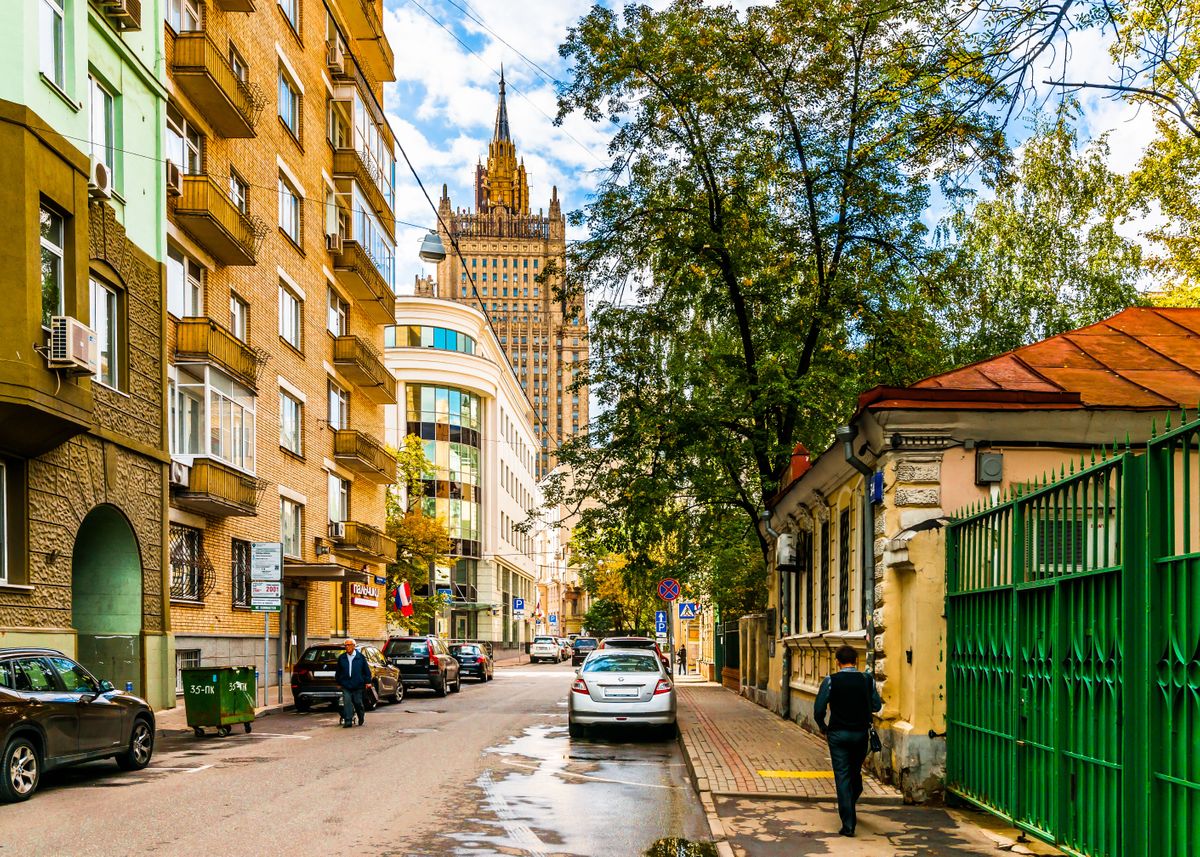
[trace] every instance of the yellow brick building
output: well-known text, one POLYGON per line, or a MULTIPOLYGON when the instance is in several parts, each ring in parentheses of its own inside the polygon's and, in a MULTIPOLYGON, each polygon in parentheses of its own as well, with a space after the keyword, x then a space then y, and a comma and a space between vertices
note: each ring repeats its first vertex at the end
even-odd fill
POLYGON ((394 140, 383 113, 382 81, 393 80, 392 54, 381 24, 382 0, 172 0, 163 23, 168 84, 167 369, 171 459, 169 546, 172 624, 178 666, 262 663, 264 618, 251 607, 250 546, 257 541, 283 543, 283 613, 270 615, 270 680, 291 665, 307 643, 349 635, 378 642, 385 636, 385 562, 396 550, 384 532, 386 486, 395 478, 395 460, 383 443, 383 406, 395 403, 395 384, 378 355, 394 303, 394 140))

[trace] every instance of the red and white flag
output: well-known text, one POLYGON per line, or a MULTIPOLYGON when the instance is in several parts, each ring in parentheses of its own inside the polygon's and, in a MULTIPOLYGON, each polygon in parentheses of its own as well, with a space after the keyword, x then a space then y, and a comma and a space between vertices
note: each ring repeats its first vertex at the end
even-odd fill
POLYGON ((408 581, 403 581, 394 590, 395 601, 396 607, 402 616, 409 617, 413 615, 414 611, 410 587, 408 581))

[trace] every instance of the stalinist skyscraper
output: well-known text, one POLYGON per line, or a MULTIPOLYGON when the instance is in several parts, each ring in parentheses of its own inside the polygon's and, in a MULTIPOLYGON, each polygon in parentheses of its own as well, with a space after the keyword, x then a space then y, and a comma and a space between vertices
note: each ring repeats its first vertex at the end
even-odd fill
POLYGON ((477 306, 489 315, 519 381, 532 402, 538 418, 539 476, 555 467, 557 444, 586 431, 588 420, 588 389, 571 387, 577 371, 582 369, 588 354, 588 326, 584 305, 562 302, 557 295, 565 268, 565 224, 556 187, 551 189, 548 212, 531 213, 528 179, 523 160, 518 158, 509 123, 502 70, 493 138, 489 144, 486 165, 476 165, 474 209, 453 208, 444 184, 439 206, 441 238, 449 254, 438 267, 436 284, 418 280, 417 294, 431 294, 477 306), (451 236, 463 258, 454 252, 451 236))

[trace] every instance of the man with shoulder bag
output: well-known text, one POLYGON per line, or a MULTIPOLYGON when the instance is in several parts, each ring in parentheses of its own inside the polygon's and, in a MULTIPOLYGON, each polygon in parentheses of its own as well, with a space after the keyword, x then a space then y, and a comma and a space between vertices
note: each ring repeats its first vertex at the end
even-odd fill
POLYGON ((869 751, 879 751, 879 740, 872 723, 872 714, 883 707, 872 676, 857 669, 857 652, 851 647, 843 644, 835 654, 839 670, 822 681, 815 703, 815 720, 828 741, 842 827, 839 833, 844 836, 854 836, 856 824, 856 803, 863 790, 862 766, 869 751))

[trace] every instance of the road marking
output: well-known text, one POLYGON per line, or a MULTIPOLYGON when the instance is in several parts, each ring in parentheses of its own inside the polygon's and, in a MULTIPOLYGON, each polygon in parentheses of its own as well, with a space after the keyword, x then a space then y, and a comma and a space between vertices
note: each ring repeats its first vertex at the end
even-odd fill
POLYGON ((202 766, 194 767, 153 766, 148 767, 142 770, 153 771, 169 771, 189 773, 194 773, 214 767, 214 764, 207 764, 202 766))
POLYGON ((249 737, 276 737, 291 738, 299 740, 311 740, 312 736, 304 735, 276 733, 254 732, 249 733, 249 737))
POLYGON ((758 770, 757 773, 760 777, 769 778, 806 779, 829 778, 833 778, 834 774, 832 771, 805 771, 783 770, 758 770))
MULTIPOLYGON (((600 777, 576 773, 563 770, 554 770, 553 773, 563 776, 592 781, 641 787, 669 790, 677 790, 682 787, 676 786, 628 781, 611 778, 600 777)), ((533 771, 541 770, 541 766, 524 764, 505 759, 506 763, 513 766, 533 771)))

